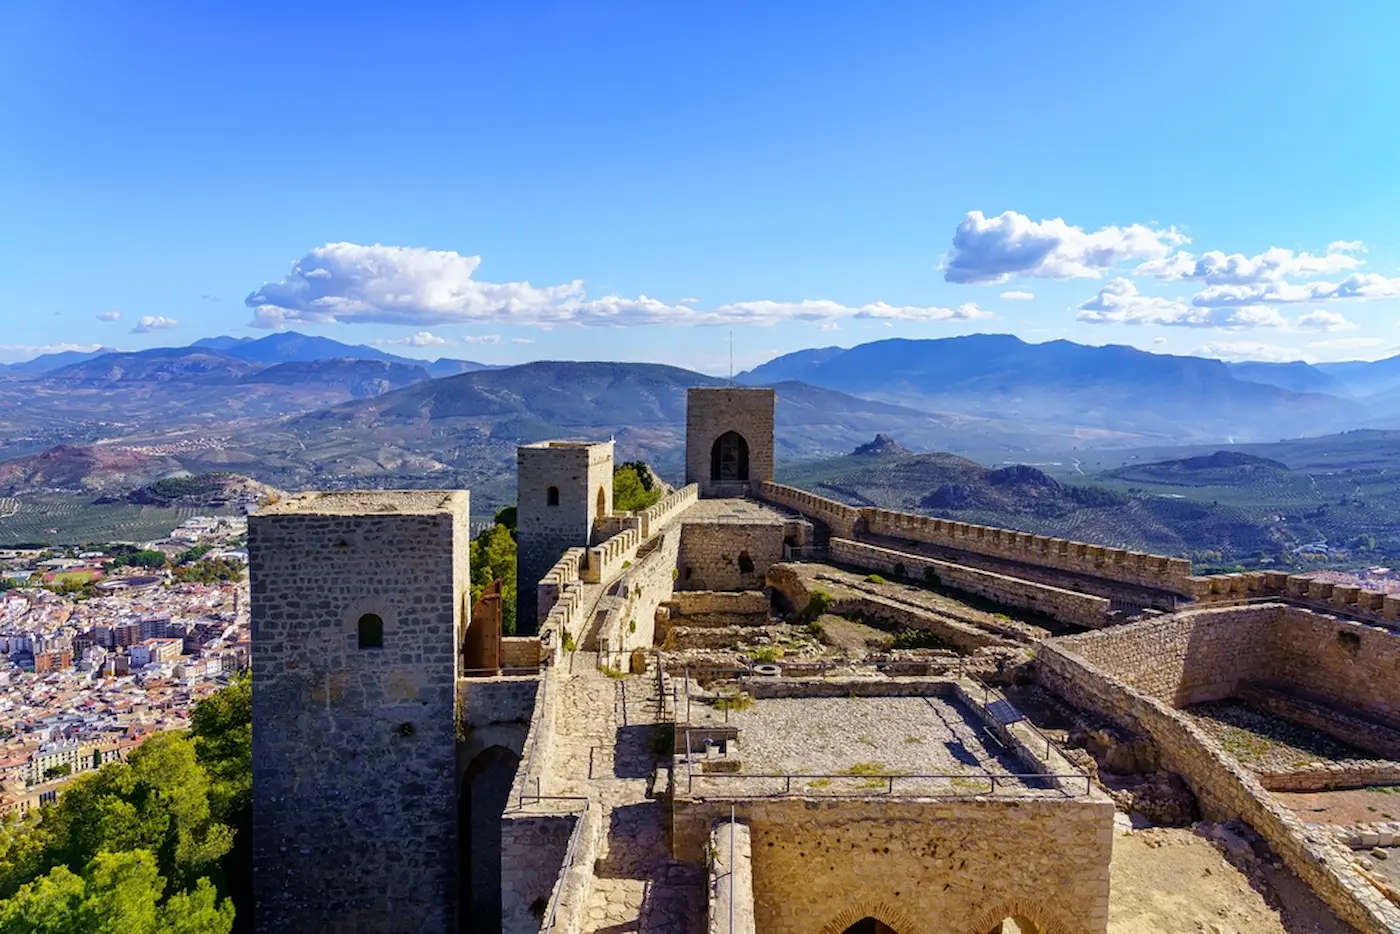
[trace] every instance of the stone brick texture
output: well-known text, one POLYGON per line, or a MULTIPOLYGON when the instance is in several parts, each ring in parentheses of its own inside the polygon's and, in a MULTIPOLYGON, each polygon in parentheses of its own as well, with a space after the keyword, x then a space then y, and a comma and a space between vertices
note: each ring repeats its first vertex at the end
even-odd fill
POLYGON ((257 931, 453 932, 457 897, 455 692, 459 631, 469 589, 467 493, 437 493, 440 506, 424 508, 425 493, 402 494, 404 512, 396 513, 396 494, 374 494, 361 515, 345 497, 330 499, 320 513, 315 500, 274 506, 249 518, 253 680, 253 853, 257 931), (383 648, 358 648, 358 620, 371 612, 383 620, 383 648))
POLYGON ((773 934, 841 933, 848 924, 867 916, 881 918, 902 931, 925 930, 930 919, 938 919, 938 931, 990 931, 1006 917, 1026 917, 1051 934, 1103 934, 1107 928, 1113 804, 1102 798, 1058 800, 968 798, 946 800, 785 798, 677 800, 673 828, 676 856, 682 859, 700 859, 715 824, 729 821, 730 805, 751 833, 756 929, 773 934))
POLYGON ((697 484, 702 497, 743 495, 748 491, 757 491, 761 484, 773 479, 774 459, 774 413, 776 394, 773 389, 722 387, 718 388, 692 388, 688 390, 686 420, 686 482, 697 484), (714 443, 723 434, 732 430, 741 435, 748 445, 749 467, 747 488, 719 484, 711 479, 711 454, 714 443))
POLYGON ((784 525, 771 522, 748 524, 729 522, 688 522, 683 519, 678 561, 680 570, 676 590, 753 590, 762 589, 768 567, 783 560, 784 525))
POLYGON ((518 618, 522 625, 544 622, 538 611, 537 595, 534 587, 570 548, 595 544, 594 521, 612 513, 613 442, 590 443, 553 441, 520 446, 517 450, 517 510, 518 618), (558 489, 558 505, 549 506, 549 488, 558 489), (600 492, 604 508, 599 510, 600 492))

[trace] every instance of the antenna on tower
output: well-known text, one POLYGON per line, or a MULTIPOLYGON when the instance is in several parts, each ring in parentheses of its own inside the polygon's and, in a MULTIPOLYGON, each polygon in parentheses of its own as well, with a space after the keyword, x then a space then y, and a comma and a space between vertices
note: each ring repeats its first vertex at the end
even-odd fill
POLYGON ((734 386, 733 346, 733 337, 732 330, 729 330, 729 382, 730 386, 734 386))

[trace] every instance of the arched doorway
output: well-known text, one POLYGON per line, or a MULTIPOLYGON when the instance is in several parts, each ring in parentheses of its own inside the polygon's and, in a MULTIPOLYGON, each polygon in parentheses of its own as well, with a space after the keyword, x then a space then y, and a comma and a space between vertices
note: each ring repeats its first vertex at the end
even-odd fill
POLYGON ((897 934, 894 928, 874 918, 867 917, 858 921, 846 928, 843 934, 897 934))
POLYGON ((597 493, 595 518, 603 518, 608 514, 607 505, 606 491, 605 487, 600 486, 597 493))
POLYGON ((712 482, 747 482, 749 478, 749 449, 746 440, 735 431, 728 431, 717 438, 712 447, 711 456, 711 473, 710 478, 712 482))
POLYGON ((501 820, 520 757, 505 746, 495 745, 487 748, 474 757, 462 778, 458 803, 459 884, 462 892, 459 902, 459 931, 463 934, 498 934, 501 930, 501 820))

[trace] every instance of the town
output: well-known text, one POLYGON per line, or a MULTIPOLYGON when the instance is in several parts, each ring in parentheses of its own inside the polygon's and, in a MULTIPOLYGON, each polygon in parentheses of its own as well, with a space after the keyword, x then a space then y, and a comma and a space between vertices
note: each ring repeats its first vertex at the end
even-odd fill
POLYGON ((54 802, 65 783, 112 760, 122 759, 158 730, 186 730, 193 705, 249 666, 245 516, 198 516, 185 521, 162 540, 139 543, 110 543, 100 546, 0 550, 0 706, 4 719, 0 750, 0 815, 22 814, 39 805, 54 802))

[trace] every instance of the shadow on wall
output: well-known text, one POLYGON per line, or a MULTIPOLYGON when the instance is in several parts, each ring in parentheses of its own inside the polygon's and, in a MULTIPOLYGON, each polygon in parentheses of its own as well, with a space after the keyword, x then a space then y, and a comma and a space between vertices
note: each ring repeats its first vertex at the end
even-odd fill
POLYGON ((494 744, 476 755, 470 763, 462 780, 458 804, 458 836, 461 895, 459 899, 459 934, 500 934, 502 911, 501 873, 501 815, 505 808, 520 758, 516 751, 494 744))

